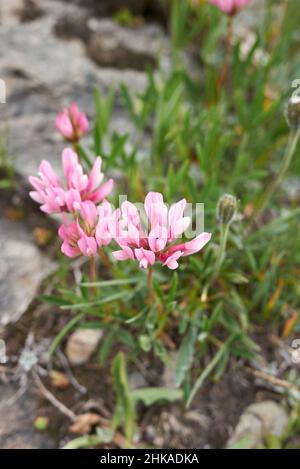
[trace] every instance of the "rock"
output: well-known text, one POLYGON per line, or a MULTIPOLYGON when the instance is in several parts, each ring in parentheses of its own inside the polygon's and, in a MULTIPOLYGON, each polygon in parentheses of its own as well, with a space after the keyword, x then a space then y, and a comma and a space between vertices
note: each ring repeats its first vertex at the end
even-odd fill
POLYGON ((128 379, 129 387, 132 390, 147 387, 147 383, 143 375, 139 372, 135 371, 136 372, 129 373, 128 379))
POLYGON ((51 273, 55 270, 56 264, 43 255, 33 243, 25 227, 20 222, 10 222, 0 218, 0 255, 1 259, 0 268, 0 325, 3 326, 17 321, 26 310, 36 295, 41 282, 51 273))
POLYGON ((240 443, 244 449, 252 449, 263 443, 264 438, 269 435, 281 436, 288 422, 288 416, 284 408, 278 404, 272 401, 263 401, 249 406, 242 415, 232 435, 227 444, 227 448, 235 447, 240 443))
POLYGON ((95 351, 103 335, 103 331, 100 329, 78 329, 71 334, 67 342, 66 349, 66 354, 69 360, 72 365, 81 365, 87 362, 95 351))
MULTIPOLYGON (((54 123, 56 113, 64 106, 75 100, 84 111, 90 116, 94 113, 93 90, 97 85, 103 94, 107 93, 109 87, 124 82, 133 92, 139 92, 144 89, 146 82, 146 73, 131 70, 121 71, 115 69, 105 68, 101 69, 86 57, 84 46, 79 40, 63 41, 55 37, 52 30, 56 20, 55 13, 50 13, 46 11, 45 15, 31 22, 16 24, 4 23, 0 30, 0 61, 1 79, 5 80, 7 92, 6 104, 1 104, 1 115, 0 132, 8 135, 8 153, 16 157, 16 170, 26 178, 31 174, 35 174, 42 159, 49 159, 56 168, 60 168, 61 151, 65 145, 62 138, 55 130, 54 123)), ((121 122, 125 122, 126 113, 116 105, 114 120, 116 115, 118 121, 114 128, 121 122)))
POLYGON ((20 11, 19 12, 20 21, 22 22, 26 22, 33 21, 40 17, 44 15, 44 10, 39 6, 35 0, 24 0, 23 5, 20 11))
POLYGON ((90 31, 90 37, 87 49, 88 54, 99 66, 114 67, 120 69, 132 69, 145 71, 148 66, 155 67, 157 64, 157 59, 159 51, 164 39, 160 28, 153 26, 146 26, 134 29, 123 27, 108 19, 100 20, 91 19, 88 23, 90 31))
POLYGON ((75 4, 79 6, 83 6, 89 11, 92 16, 109 16, 113 15, 121 10, 127 9, 132 12, 133 15, 145 15, 148 17, 164 22, 166 13, 166 9, 164 3, 160 0, 100 0, 70 0, 75 4))
POLYGON ((58 37, 66 39, 77 38, 81 39, 84 43, 88 42, 90 32, 87 24, 89 17, 88 13, 85 10, 79 9, 66 14, 62 14, 55 24, 53 29, 55 33, 58 37))
POLYGON ((54 448, 54 443, 48 434, 36 431, 33 426, 34 421, 38 414, 37 404, 32 393, 27 392, 16 400, 14 398, 17 391, 16 387, 9 385, 1 385, 0 408, 0 445, 1 449, 46 449, 54 448))
POLYGON ((10 0, 9 2, 5 1, 1 1, 0 4, 0 22, 1 26, 4 25, 13 25, 18 23, 19 22, 18 11, 22 8, 23 4, 23 0, 10 0))

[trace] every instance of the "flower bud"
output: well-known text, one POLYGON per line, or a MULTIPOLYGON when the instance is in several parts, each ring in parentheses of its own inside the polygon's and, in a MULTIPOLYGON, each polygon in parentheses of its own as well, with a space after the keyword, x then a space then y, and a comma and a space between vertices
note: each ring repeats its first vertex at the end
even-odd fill
POLYGON ((289 125, 291 129, 296 130, 300 128, 300 96, 295 96, 291 97, 288 103, 286 113, 287 120, 289 125))
POLYGON ((217 207, 217 218, 220 223, 224 225, 226 225, 232 222, 236 214, 237 208, 237 198, 229 194, 224 194, 219 200, 217 207))

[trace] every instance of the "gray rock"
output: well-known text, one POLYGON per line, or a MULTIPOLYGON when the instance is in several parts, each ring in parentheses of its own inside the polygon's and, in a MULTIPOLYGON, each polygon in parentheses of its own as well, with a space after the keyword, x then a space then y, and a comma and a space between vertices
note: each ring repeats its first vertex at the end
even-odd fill
POLYGON ((159 27, 151 26, 146 26, 134 29, 123 27, 108 19, 100 20, 92 19, 87 23, 91 32, 87 50, 89 55, 98 65, 118 68, 123 69, 145 70, 148 66, 156 66, 160 45, 163 41, 162 33, 159 27))
POLYGON ((88 22, 89 16, 86 10, 81 9, 77 9, 73 11, 71 11, 67 15, 65 11, 58 19, 54 26, 54 31, 57 36, 61 38, 68 39, 80 38, 85 44, 89 38, 89 33, 88 22))
MULTIPOLYGON (((116 88, 122 81, 134 92, 142 91, 146 83, 146 75, 142 72, 127 70, 122 71, 108 68, 101 69, 86 57, 83 44, 79 40, 63 41, 54 36, 52 29, 55 22, 55 14, 50 13, 32 22, 19 24, 5 24, 0 30, 0 62, 1 78, 6 81, 7 95, 6 104, 1 104, 1 115, 0 132, 8 132, 8 152, 16 158, 16 169, 25 177, 36 172, 41 160, 47 158, 59 169, 61 151, 65 144, 54 128, 55 115, 64 106, 75 100, 90 117, 94 112, 93 93, 95 85, 99 87, 105 96, 110 86, 115 84, 116 88)), ((116 107, 117 124, 122 121, 123 127, 125 113, 116 107)))
POLYGON ((78 329, 70 335, 67 342, 66 347, 66 354, 69 360, 72 365, 81 365, 87 362, 95 351, 103 335, 103 331, 100 329, 78 329))
POLYGON ((16 222, 15 223, 0 219, 0 255, 1 259, 0 268, 0 326, 4 326, 10 323, 16 322, 27 309, 30 304, 35 297, 41 282, 51 273, 55 270, 56 265, 41 253, 38 249, 32 242, 29 235, 21 224, 16 222))
POLYGON ((128 377, 129 388, 132 390, 142 388, 147 387, 147 383, 143 375, 139 372, 135 371, 135 372, 130 373, 128 377))
POLYGON ((28 22, 33 21, 40 17, 44 15, 44 10, 36 0, 23 0, 23 4, 22 7, 19 11, 19 17, 21 22, 28 22))
POLYGON ((121 10, 125 8, 129 10, 135 15, 143 15, 147 14, 148 17, 154 18, 160 21, 164 20, 166 13, 165 3, 160 0, 88 0, 66 0, 69 2, 79 6, 83 6, 89 11, 92 16, 110 16, 121 10))
POLYGON ((227 448, 235 447, 240 443, 243 448, 248 449, 252 449, 263 443, 265 437, 271 434, 280 437, 282 434, 288 422, 288 416, 284 408, 278 404, 272 401, 264 401, 262 402, 253 404, 246 408, 245 412, 242 415, 232 435, 227 444, 227 448))
POLYGON ((0 22, 1 26, 6 25, 14 25, 18 23, 19 22, 18 11, 22 8, 23 4, 23 0, 10 0, 9 2, 4 0, 0 0, 0 22))
POLYGON ((2 385, 0 399, 0 449, 41 449, 54 448, 54 443, 50 437, 45 433, 39 432, 34 429, 33 424, 34 419, 38 416, 38 411, 35 398, 31 393, 27 392, 18 399, 14 399, 17 389, 10 385, 2 385))

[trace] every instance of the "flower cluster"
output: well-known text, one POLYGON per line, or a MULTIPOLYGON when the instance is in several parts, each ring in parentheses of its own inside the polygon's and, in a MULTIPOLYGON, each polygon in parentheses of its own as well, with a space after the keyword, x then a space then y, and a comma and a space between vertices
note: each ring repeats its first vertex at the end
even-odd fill
POLYGON ((239 10, 245 6, 246 6, 252 1, 250 0, 209 0, 212 4, 216 5, 222 12, 231 16, 235 15, 239 10))
POLYGON ((30 192, 30 196, 37 202, 41 204, 41 210, 50 214, 65 212, 73 213, 77 211, 80 207, 81 202, 88 200, 96 204, 104 200, 110 193, 113 187, 113 179, 108 180, 105 184, 101 185, 104 176, 101 172, 101 165, 102 161, 100 157, 96 158, 94 165, 89 175, 85 174, 82 165, 79 163, 78 156, 72 149, 68 148, 62 152, 62 162, 65 184, 62 183, 57 175, 48 161, 42 161, 38 172, 39 177, 31 176, 29 180, 35 191, 30 192))
MULTIPOLYGON (((43 161, 39 168, 38 176, 32 176, 28 179, 35 190, 29 193, 33 200, 41 205, 41 210, 49 214, 61 213, 63 221, 57 233, 62 240, 61 250, 67 256, 73 258, 81 255, 90 257, 95 256, 102 247, 107 245, 114 239, 121 249, 113 252, 114 259, 123 261, 128 259, 137 260, 141 268, 147 268, 157 262, 173 270, 177 268, 179 258, 198 252, 210 240, 211 234, 205 232, 190 241, 179 243, 175 242, 185 232, 191 221, 189 217, 183 216, 186 205, 185 198, 168 209, 160 193, 151 192, 146 196, 144 205, 148 226, 143 228, 140 215, 135 205, 127 201, 122 204, 121 209, 114 210, 106 198, 111 193, 113 186, 112 178, 102 184, 104 176, 101 170, 102 159, 98 156, 89 174, 85 174, 76 152, 70 148, 66 148, 62 154, 63 181, 57 175, 48 161, 43 161)), ((57 116, 56 124, 65 138, 73 142, 75 150, 78 139, 88 130, 88 122, 85 115, 79 111, 77 105, 73 103, 69 110, 65 110, 57 116)))
POLYGON ((69 108, 66 108, 61 112, 57 115, 55 123, 57 129, 63 136, 67 141, 75 143, 79 141, 81 137, 87 133, 89 128, 89 125, 87 117, 85 113, 79 111, 78 107, 76 103, 72 103, 69 108))
POLYGON ((70 221, 66 218, 64 223, 60 226, 58 233, 63 242, 61 249, 64 254, 69 257, 76 257, 80 255, 89 256, 93 256, 97 254, 98 249, 109 244, 112 239, 112 234, 114 230, 113 221, 116 216, 117 212, 113 213, 110 203, 105 201, 97 207, 92 201, 86 201, 81 203, 80 208, 75 217, 75 221, 70 221))
POLYGON ((121 249, 113 252, 113 256, 118 260, 125 260, 130 259, 138 261, 141 268, 146 268, 158 261, 172 270, 178 268, 178 261, 180 257, 191 255, 201 250, 204 245, 211 239, 211 234, 204 232, 192 240, 187 242, 176 244, 176 239, 182 235, 189 225, 191 221, 189 217, 184 217, 184 211, 186 204, 185 198, 173 205, 168 209, 163 200, 162 194, 153 192, 149 192, 145 199, 144 205, 149 225, 143 228, 138 210, 132 203, 126 201, 122 204, 121 211, 121 216, 118 235, 115 238, 121 249))

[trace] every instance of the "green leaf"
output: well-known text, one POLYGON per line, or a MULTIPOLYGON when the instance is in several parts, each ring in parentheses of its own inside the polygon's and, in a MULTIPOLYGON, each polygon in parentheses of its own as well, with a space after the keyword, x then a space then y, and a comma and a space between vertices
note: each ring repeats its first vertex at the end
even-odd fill
POLYGON ((78 154, 81 160, 83 160, 86 164, 88 168, 91 168, 92 166, 92 162, 90 158, 90 157, 87 152, 79 142, 76 147, 78 154))
POLYGON ((68 333, 78 322, 80 322, 84 315, 83 313, 80 313, 70 320, 57 335, 49 348, 48 355, 49 353, 49 358, 51 358, 56 349, 61 342, 68 333))
POLYGON ((112 347, 113 341, 114 338, 118 330, 118 326, 116 326, 111 328, 111 329, 105 337, 102 343, 102 345, 99 352, 99 361, 101 366, 103 366, 106 362, 109 356, 112 347))
POLYGON ((90 448, 102 444, 106 444, 111 442, 113 438, 113 432, 109 429, 103 429, 97 428, 97 435, 88 435, 76 438, 68 442, 62 449, 71 449, 90 448))
POLYGON ((42 295, 39 297, 40 301, 47 303, 52 304, 59 306, 63 306, 68 305, 71 303, 68 301, 60 297, 52 295, 42 295))
POLYGON ((126 437, 131 443, 135 433, 136 427, 135 422, 136 418, 135 413, 135 407, 133 399, 129 389, 128 382, 127 372, 125 362, 124 354, 121 352, 119 352, 113 361, 112 370, 114 388, 117 396, 117 404, 114 422, 118 427, 120 418, 121 418, 123 424, 126 437))
POLYGON ((122 285, 133 284, 137 283, 141 281, 141 277, 131 277, 131 278, 102 281, 96 282, 85 282, 81 283, 81 285, 91 287, 91 286, 102 287, 120 286, 122 285))
POLYGON ((189 396, 187 402, 186 406, 189 407, 196 394, 203 384, 206 379, 217 365, 220 361, 224 359, 224 354, 227 354, 229 349, 230 345, 234 342, 239 338, 240 338, 240 334, 232 334, 218 351, 214 357, 200 375, 194 384, 189 396))
POLYGON ((146 388, 137 389, 131 392, 132 397, 136 401, 142 401, 146 406, 150 406, 160 401, 165 401, 172 402, 183 399, 183 394, 182 390, 178 389, 168 388, 160 388, 150 387, 146 388))
POLYGON ((180 387, 184 380, 187 373, 192 365, 194 353, 194 349, 198 333, 198 329, 199 328, 192 324, 188 332, 185 336, 183 340, 179 350, 178 357, 176 365, 176 386, 180 387))

